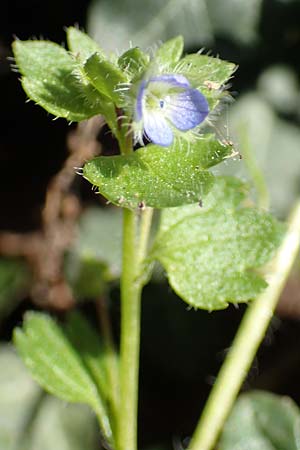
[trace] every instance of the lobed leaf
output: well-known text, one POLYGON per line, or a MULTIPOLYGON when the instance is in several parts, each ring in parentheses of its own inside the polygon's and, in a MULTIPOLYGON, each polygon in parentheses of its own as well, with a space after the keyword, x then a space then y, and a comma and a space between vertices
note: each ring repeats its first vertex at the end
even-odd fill
POLYGON ((253 208, 237 205, 244 197, 244 185, 235 179, 219 177, 216 181, 212 190, 204 200, 203 209, 196 205, 190 205, 179 208, 165 210, 162 214, 160 231, 154 244, 151 256, 160 261, 166 270, 170 284, 178 295, 191 306, 210 310, 223 309, 231 302, 235 303, 248 301, 256 296, 266 286, 266 282, 258 274, 256 270, 269 261, 281 241, 283 228, 271 215, 253 208))
POLYGON ((218 447, 219 450, 230 450, 234 449, 245 450, 299 450, 300 422, 300 411, 296 404, 288 397, 282 397, 267 392, 259 391, 255 391, 241 395, 237 401, 231 414, 224 428, 218 447))
POLYGON ((76 61, 65 49, 54 43, 46 41, 16 41, 12 44, 17 65, 22 76, 22 84, 27 96, 52 114, 58 117, 63 117, 71 121, 80 121, 103 112, 105 104, 105 100, 94 88, 87 80, 82 78, 82 74, 76 61))
POLYGON ((128 156, 123 155, 108 157, 98 157, 86 163, 83 172, 86 179, 99 188, 99 192, 111 202, 120 206, 131 208, 146 206, 160 208, 179 206, 185 204, 198 202, 211 187, 213 183, 213 176, 206 169, 220 162, 231 153, 231 148, 216 141, 213 136, 209 135, 200 139, 190 146, 186 143, 179 146, 175 145, 167 149, 152 144, 140 149, 128 156))

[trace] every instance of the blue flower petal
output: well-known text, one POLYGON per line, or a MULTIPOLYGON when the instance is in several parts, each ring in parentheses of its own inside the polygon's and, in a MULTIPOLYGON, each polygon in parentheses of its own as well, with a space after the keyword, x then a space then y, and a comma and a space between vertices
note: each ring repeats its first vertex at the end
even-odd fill
POLYGON ((143 80, 140 85, 139 88, 136 101, 135 114, 135 118, 138 122, 139 121, 142 119, 143 113, 143 99, 145 91, 146 86, 146 82, 147 81, 143 80))
POLYGON ((165 117, 169 119, 176 128, 182 131, 186 131, 195 127, 205 120, 209 112, 209 107, 206 98, 197 89, 187 88, 183 92, 171 94, 165 99, 164 108, 165 117))
POLYGON ((149 81, 149 83, 155 82, 166 83, 166 85, 170 87, 174 87, 185 88, 190 87, 190 84, 188 80, 183 75, 179 74, 165 74, 156 77, 152 77, 149 81))
POLYGON ((155 144, 163 146, 168 146, 172 144, 173 140, 173 133, 170 127, 164 117, 156 112, 150 112, 146 111, 148 112, 144 112, 144 131, 147 137, 155 144))

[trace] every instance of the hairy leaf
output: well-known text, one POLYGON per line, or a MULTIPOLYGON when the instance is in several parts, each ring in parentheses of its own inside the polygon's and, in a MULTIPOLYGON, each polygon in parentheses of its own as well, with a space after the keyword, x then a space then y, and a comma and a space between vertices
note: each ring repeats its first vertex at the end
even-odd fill
POLYGON ((83 79, 82 74, 76 61, 65 49, 54 43, 46 41, 16 41, 12 44, 17 65, 22 75, 22 84, 27 96, 52 114, 58 117, 63 117, 71 121, 81 121, 104 111, 105 100, 86 79, 83 79))
POLYGON ((249 393, 241 395, 237 401, 231 414, 226 424, 218 446, 218 450, 230 450, 234 449, 245 450, 299 450, 300 422, 300 411, 296 404, 288 397, 283 397, 262 391, 254 391, 249 393))
POLYGON ((161 228, 152 251, 152 258, 158 259, 166 269, 170 284, 179 296, 189 304, 195 307, 212 310, 225 308, 230 301, 234 303, 248 301, 254 297, 266 286, 266 282, 255 271, 270 260, 281 240, 282 234, 282 227, 271 215, 250 207, 239 206, 238 202, 242 200, 245 189, 242 183, 234 179, 219 178, 207 198, 204 198, 202 209, 197 205, 192 205, 166 210, 162 213, 161 228))
POLYGON ((216 141, 212 135, 200 139, 190 146, 182 143, 166 149, 155 145, 149 145, 140 149, 128 156, 98 157, 84 165, 84 175, 91 183, 99 188, 100 193, 113 203, 123 207, 134 208, 146 206, 160 208, 171 207, 198 202, 210 188, 213 182, 213 177, 206 169, 220 162, 231 153, 231 148, 216 141))

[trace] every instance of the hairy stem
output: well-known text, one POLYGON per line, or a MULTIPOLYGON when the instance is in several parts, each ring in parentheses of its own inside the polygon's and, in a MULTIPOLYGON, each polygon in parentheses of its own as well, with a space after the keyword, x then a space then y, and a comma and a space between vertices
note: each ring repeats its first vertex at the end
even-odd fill
POLYGON ((263 339, 268 326, 272 318, 278 299, 287 279, 299 248, 300 240, 300 201, 298 201, 290 217, 288 229, 282 244, 279 249, 275 258, 272 274, 269 280, 269 284, 265 291, 248 307, 239 329, 209 397, 189 447, 189 450, 211 450, 216 441, 238 393, 247 375, 259 346, 263 339))

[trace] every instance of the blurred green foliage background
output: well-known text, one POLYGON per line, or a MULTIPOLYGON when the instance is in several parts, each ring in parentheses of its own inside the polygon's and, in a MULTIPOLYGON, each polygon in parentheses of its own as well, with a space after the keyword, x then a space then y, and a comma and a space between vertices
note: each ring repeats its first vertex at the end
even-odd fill
MULTIPOLYGON (((1 175, 0 256, 4 253, 3 232, 27 233, 40 230, 41 214, 48 182, 59 171, 67 155, 67 138, 74 127, 61 120, 55 122, 32 103, 27 104, 16 74, 11 73, 7 57, 11 56, 10 44, 14 34, 19 38, 42 37, 60 42, 64 40, 63 26, 77 23, 93 36, 105 50, 122 52, 130 45, 137 45, 150 50, 166 39, 179 34, 184 35, 187 52, 203 49, 240 65, 230 87, 232 98, 212 123, 220 138, 231 140, 242 155, 247 145, 247 151, 254 154, 265 175, 271 198, 271 211, 280 218, 285 218, 300 190, 300 0, 198 0, 95 0, 91 2, 58 0, 40 2, 29 0, 24 3, 4 0, 1 7, 0 46, 1 115, 0 152, 1 175)), ((159 269, 157 276, 145 290, 142 326, 140 421, 140 444, 146 450, 169 450, 191 433, 211 385, 237 327, 244 307, 209 314, 201 311, 189 311, 164 283, 159 269)), ((6 258, 0 258, 0 322, 2 343, 0 347, 0 450, 76 450, 101 448, 93 417, 85 408, 67 405, 43 393, 32 381, 9 343, 13 327, 20 324, 26 309, 47 309, 62 320, 69 308, 35 302, 29 291, 34 275, 22 258, 6 258)), ((119 332, 118 279, 120 267, 120 214, 111 207, 105 207, 86 182, 78 176, 72 184, 72 190, 84 207, 80 218, 77 236, 67 254, 65 264, 67 278, 73 289, 76 302, 87 317, 94 321, 94 299, 109 287, 109 301, 116 340, 119 332)), ((289 395, 300 404, 300 358, 298 349, 300 338, 300 291, 299 268, 297 266, 280 305, 280 318, 275 319, 248 379, 245 389, 257 387, 289 395)), ((224 165, 216 173, 231 173, 251 182, 244 162, 237 159, 224 165)), ((107 151, 115 144, 103 133, 96 137, 107 151)))

